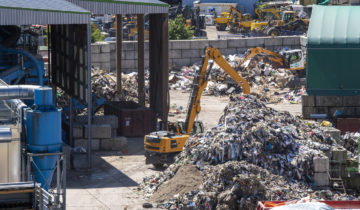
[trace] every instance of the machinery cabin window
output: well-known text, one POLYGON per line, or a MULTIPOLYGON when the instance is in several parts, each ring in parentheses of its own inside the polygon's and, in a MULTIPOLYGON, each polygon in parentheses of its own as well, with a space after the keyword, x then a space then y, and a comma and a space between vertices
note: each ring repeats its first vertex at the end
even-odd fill
POLYGON ((294 13, 284 13, 282 18, 285 23, 286 23, 293 20, 294 18, 294 13))
POLYGON ((289 59, 289 63, 292 64, 298 62, 302 59, 302 55, 301 52, 295 52, 293 53, 289 56, 290 61, 289 59))

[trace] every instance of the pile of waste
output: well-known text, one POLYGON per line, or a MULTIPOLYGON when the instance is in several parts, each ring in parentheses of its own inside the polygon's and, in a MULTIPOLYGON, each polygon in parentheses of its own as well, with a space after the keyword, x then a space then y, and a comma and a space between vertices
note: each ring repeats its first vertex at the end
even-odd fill
MULTIPOLYGON (((96 68, 92 68, 92 91, 95 95, 97 99, 104 99, 107 101, 131 101, 138 102, 138 92, 137 73, 135 72, 127 74, 122 73, 121 80, 122 90, 120 95, 118 92, 116 86, 116 75, 113 73, 103 69, 96 68)), ((69 96, 65 92, 58 88, 57 93, 57 102, 59 107, 64 107, 68 105, 69 100, 69 96)), ((148 80, 149 74, 147 70, 145 76, 145 87, 148 87, 148 80)), ((148 92, 145 88, 146 99, 148 99, 148 92)))
POLYGON ((56 97, 57 107, 59 107, 63 108, 67 106, 68 106, 70 98, 70 97, 66 92, 59 88, 57 88, 56 93, 56 97))
MULTIPOLYGON (((277 89, 286 87, 290 82, 294 80, 296 76, 296 72, 288 71, 273 64, 272 65, 267 56, 256 56, 246 62, 240 66, 241 61, 245 56, 241 54, 237 54, 224 57, 230 65, 234 69, 244 78, 249 82, 253 92, 269 96, 273 93, 272 89, 277 89)), ((231 78, 228 74, 227 74, 215 63, 214 63, 211 70, 210 79, 204 93, 206 95, 228 95, 234 93, 240 93, 241 89, 231 78)), ((172 71, 170 74, 169 84, 170 82, 170 88, 175 90, 190 91, 192 88, 192 82, 200 70, 202 64, 198 62, 188 67, 181 68, 180 71, 172 71)))
MULTIPOLYGON (((138 87, 137 78, 137 72, 126 74, 122 74, 121 78, 121 82, 122 87, 121 94, 118 93, 116 86, 116 75, 105 70, 101 69, 92 69, 92 90, 98 98, 104 98, 108 101, 131 101, 138 102, 138 92, 137 85, 138 87)), ((145 75, 145 86, 148 86, 148 71, 145 75)))
POLYGON ((312 176, 314 175, 313 158, 317 156, 323 156, 331 150, 344 149, 330 135, 326 135, 324 128, 318 123, 308 124, 286 112, 280 112, 268 107, 255 96, 249 96, 242 96, 230 97, 230 101, 219 121, 218 125, 205 133, 192 136, 188 139, 183 151, 177 157, 175 163, 171 165, 163 172, 156 176, 145 178, 141 186, 147 197, 151 197, 161 184, 171 179, 181 165, 193 164, 201 171, 204 181, 199 187, 188 192, 176 195, 171 199, 162 203, 160 207, 171 208, 177 208, 192 207, 198 209, 254 209, 258 200, 285 200, 298 199, 310 195, 315 198, 328 199, 345 199, 341 193, 328 190, 317 191, 311 190, 314 183, 312 176))
POLYGON ((345 135, 342 136, 342 141, 343 139, 344 144, 343 144, 346 149, 347 150, 351 152, 351 153, 355 155, 359 155, 359 146, 360 133, 356 132, 355 133, 351 132, 346 132, 345 135))

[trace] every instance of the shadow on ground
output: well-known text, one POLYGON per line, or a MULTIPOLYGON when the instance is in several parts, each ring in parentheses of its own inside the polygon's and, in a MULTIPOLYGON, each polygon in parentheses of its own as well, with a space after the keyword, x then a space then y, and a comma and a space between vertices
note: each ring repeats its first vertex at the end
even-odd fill
MULTIPOLYGON (((89 170, 86 169, 82 170, 72 170, 68 171, 67 178, 67 188, 71 189, 75 189, 82 188, 80 189, 101 188, 128 187, 132 187, 139 186, 137 182, 124 173, 124 170, 134 170, 128 167, 132 167, 131 162, 123 164, 126 164, 122 169, 122 164, 118 163, 125 162, 131 156, 138 156, 133 158, 135 162, 132 164, 143 164, 141 159, 144 155, 143 142, 143 138, 128 138, 127 149, 126 155, 122 152, 118 151, 111 151, 107 152, 105 151, 93 152, 93 168, 89 170), (120 164, 119 167, 114 167, 114 164, 120 164)), ((152 166, 149 166, 150 169, 158 171, 158 169, 152 169, 152 166)))

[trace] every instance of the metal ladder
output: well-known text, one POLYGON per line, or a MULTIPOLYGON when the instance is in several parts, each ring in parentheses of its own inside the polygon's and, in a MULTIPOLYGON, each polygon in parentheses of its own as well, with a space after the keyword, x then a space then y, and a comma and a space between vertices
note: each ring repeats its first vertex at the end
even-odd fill
POLYGON ((339 161, 331 160, 330 163, 332 167, 331 171, 330 169, 331 174, 329 173, 328 172, 330 184, 331 188, 338 191, 343 191, 346 195, 346 189, 343 181, 341 175, 341 168, 342 166, 340 162, 339 161), (334 185, 337 184, 337 186, 334 185), (334 176, 331 176, 332 175, 334 176))

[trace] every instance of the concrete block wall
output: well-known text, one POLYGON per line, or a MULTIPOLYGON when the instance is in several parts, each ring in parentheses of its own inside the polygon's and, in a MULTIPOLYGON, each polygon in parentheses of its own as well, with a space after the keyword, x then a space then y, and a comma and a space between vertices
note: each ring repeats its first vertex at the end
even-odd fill
POLYGON ((310 114, 327 114, 329 118, 334 114, 336 110, 340 111, 344 115, 360 115, 360 96, 302 96, 302 112, 303 118, 308 119, 310 118, 310 114))
POLYGON ((300 45, 302 50, 306 52, 307 46, 307 37, 303 36, 301 36, 300 39, 300 45))
MULTIPOLYGON (((122 151, 126 152, 127 150, 126 146, 127 142, 127 137, 116 136, 116 130, 118 127, 118 121, 117 116, 113 115, 106 115, 102 116, 94 116, 93 120, 92 129, 92 150, 111 150, 122 151)), ((88 141, 88 133, 87 116, 77 116, 74 120, 73 133, 74 143, 74 147, 82 147, 87 149, 88 141)))
MULTIPOLYGON (((173 40, 169 41, 169 66, 175 67, 188 66, 193 64, 196 62, 201 62, 205 47, 210 46, 218 48, 223 55, 226 55, 238 53, 243 53, 248 49, 254 47, 264 47, 271 50, 280 49, 284 47, 288 47, 293 49, 297 49, 301 47, 301 36, 283 36, 281 37, 257 37, 234 39, 206 40, 173 40)), ((116 64, 116 49, 115 42, 101 42, 99 43, 92 44, 92 65, 104 68, 115 72, 116 64)), ((137 41, 124 41, 122 47, 122 66, 123 72, 127 73, 137 71, 137 41)), ((149 43, 145 41, 145 68, 148 68, 149 64, 149 43)))
POLYGON ((110 59, 109 61, 110 56, 110 52, 111 52, 110 48, 110 44, 106 42, 96 42, 98 43, 91 44, 91 59, 92 65, 98 67, 106 69, 110 69, 110 59))

